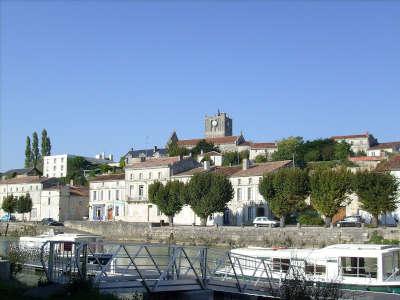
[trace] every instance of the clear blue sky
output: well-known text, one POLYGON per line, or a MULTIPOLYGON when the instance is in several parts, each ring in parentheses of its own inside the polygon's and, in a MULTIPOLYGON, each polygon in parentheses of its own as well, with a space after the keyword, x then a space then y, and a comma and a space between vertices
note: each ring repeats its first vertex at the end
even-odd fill
POLYGON ((164 145, 172 130, 176 128, 179 138, 195 138, 203 135, 203 117, 220 109, 229 113, 234 119, 234 133, 244 132, 246 139, 257 141, 271 141, 292 135, 300 135, 308 139, 370 131, 381 141, 400 140, 400 1, 187 1, 1 1, 1 149, 0 170, 23 166, 25 138, 35 130, 47 129, 52 140, 54 154, 68 153, 91 155, 104 151, 119 156, 129 149, 155 145, 164 145))

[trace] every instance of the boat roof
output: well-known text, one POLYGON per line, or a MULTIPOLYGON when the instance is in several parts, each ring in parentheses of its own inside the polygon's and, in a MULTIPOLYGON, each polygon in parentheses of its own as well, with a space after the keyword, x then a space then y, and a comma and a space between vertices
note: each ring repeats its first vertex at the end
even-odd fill
POLYGON ((307 249, 285 248, 281 248, 277 247, 271 248, 255 247, 239 248, 231 250, 232 254, 263 258, 267 258, 274 257, 272 258, 311 259, 318 259, 338 257, 374 257, 382 255, 382 254, 400 250, 400 247, 395 245, 360 244, 336 244, 319 249, 307 249))

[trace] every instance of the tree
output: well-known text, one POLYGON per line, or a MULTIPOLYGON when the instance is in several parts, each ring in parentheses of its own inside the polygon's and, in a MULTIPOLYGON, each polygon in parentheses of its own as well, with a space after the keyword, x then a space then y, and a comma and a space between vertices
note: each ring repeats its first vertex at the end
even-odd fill
POLYGON ((334 157, 336 160, 345 161, 346 161, 349 155, 351 155, 352 151, 351 150, 351 145, 345 142, 336 142, 334 148, 334 157))
POLYGON ((226 209, 226 205, 233 197, 233 188, 229 180, 223 174, 207 173, 196 173, 191 179, 187 185, 186 192, 187 201, 193 210, 201 219, 201 225, 205 227, 208 217, 214 213, 220 212, 222 213, 226 209))
POLYGON ((179 156, 184 156, 189 154, 189 150, 187 148, 179 146, 176 141, 172 141, 168 144, 167 149, 168 154, 170 157, 179 156))
POLYGON ((261 155, 257 155, 255 158, 255 162, 258 163, 264 163, 268 161, 268 157, 267 159, 266 155, 259 154, 261 155))
POLYGON ((382 173, 365 171, 355 174, 353 182, 353 188, 358 196, 362 209, 368 212, 372 215, 372 224, 376 227, 378 224, 379 215, 394 211, 397 207, 398 202, 397 197, 399 185, 395 177, 388 173, 382 173))
POLYGON ((331 168, 318 168, 314 171, 313 171, 310 177, 311 203, 314 208, 321 214, 325 216, 325 224, 330 226, 332 218, 345 203, 347 196, 351 189, 351 173, 344 168, 336 170, 331 168))
POLYGON ((29 136, 27 136, 26 139, 25 157, 25 168, 29 168, 32 167, 32 156, 31 145, 31 141, 29 136))
POLYGON ((90 170, 94 168, 95 166, 82 157, 81 156, 78 156, 74 157, 69 157, 67 163, 67 175, 65 180, 67 183, 73 180, 75 185, 76 184, 81 185, 86 185, 87 181, 84 175, 84 170, 90 170))
POLYGON ((38 143, 38 136, 36 132, 34 132, 32 138, 32 157, 33 167, 37 167, 38 164, 40 160, 39 146, 38 143))
POLYGON ((45 129, 43 129, 41 135, 41 155, 42 157, 47 156, 51 154, 51 144, 50 139, 47 134, 47 130, 45 129))
POLYGON ((16 211, 19 213, 23 214, 23 218, 25 221, 25 213, 27 213, 31 212, 33 204, 32 205, 32 200, 29 193, 28 193, 24 196, 22 196, 18 197, 16 205, 16 211))
POLYGON ((121 168, 125 168, 126 164, 125 158, 126 157, 122 156, 119 161, 119 167, 121 168))
POLYGON ((208 142, 204 139, 203 139, 199 141, 193 149, 191 149, 192 154, 197 155, 201 153, 201 152, 206 153, 211 151, 215 151, 219 152, 219 149, 212 144, 214 143, 208 142))
POLYGON ((237 152, 238 151, 232 152, 228 152, 224 153, 222 164, 225 166, 236 165, 241 164, 243 159, 245 158, 248 159, 249 157, 249 151, 247 150, 243 150, 245 151, 237 152))
POLYGON ((2 209, 10 215, 16 211, 16 199, 18 198, 14 197, 12 194, 5 197, 2 203, 2 209))
POLYGON ((280 222, 282 227, 284 226, 286 217, 290 214, 305 207, 305 199, 309 194, 309 179, 306 171, 296 168, 284 168, 273 173, 269 173, 263 176, 263 177, 259 184, 259 189, 260 193, 268 203, 274 215, 280 218, 280 222))
POLYGON ((164 185, 157 181, 149 186, 149 201, 157 205, 160 211, 168 217, 170 225, 173 225, 173 219, 176 214, 180 211, 185 203, 185 187, 184 183, 177 181, 169 181, 164 185))
POLYGON ((295 159, 296 165, 302 166, 304 164, 303 160, 303 155, 301 147, 304 142, 302 137, 289 137, 287 138, 282 140, 277 143, 277 151, 275 151, 272 155, 272 160, 276 161, 285 160, 290 160, 295 159))

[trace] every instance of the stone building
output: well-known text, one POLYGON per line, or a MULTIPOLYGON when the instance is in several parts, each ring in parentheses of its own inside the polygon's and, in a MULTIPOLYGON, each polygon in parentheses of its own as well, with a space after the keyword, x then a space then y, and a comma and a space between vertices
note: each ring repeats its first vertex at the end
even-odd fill
MULTIPOLYGON (((76 187, 61 184, 56 178, 50 178, 35 176, 26 176, 0 181, 0 207, 5 197, 9 195, 18 196, 29 194, 32 200, 32 210, 27 219, 34 221, 39 221, 45 218, 52 218, 57 221, 72 220, 80 220, 84 217, 88 217, 88 208, 89 200, 88 189, 84 187, 76 187)), ((22 219, 22 215, 16 214, 17 219, 22 219)), ((1 214, 6 213, 0 209, 1 214)))
POLYGON ((351 135, 337 136, 330 137, 335 141, 338 142, 345 142, 349 144, 351 146, 351 150, 355 153, 364 152, 366 153, 369 148, 377 144, 377 140, 372 135, 367 132, 368 133, 362 134, 351 135))
POLYGON ((271 159, 272 155, 276 150, 277 152, 277 144, 275 143, 266 142, 264 143, 251 143, 250 145, 249 158, 250 160, 254 160, 257 156, 261 155, 266 157, 269 161, 271 159))
POLYGON ((228 136, 232 136, 232 129, 233 131, 232 124, 232 119, 228 117, 229 116, 225 113, 221 113, 218 111, 217 115, 211 116, 206 116, 205 119, 205 137, 208 138, 224 137, 228 136))
POLYGON ((126 195, 125 182, 125 173, 119 174, 112 174, 96 176, 96 177, 89 180, 90 195, 89 204, 89 220, 102 221, 124 220, 126 201, 125 193, 126 195))

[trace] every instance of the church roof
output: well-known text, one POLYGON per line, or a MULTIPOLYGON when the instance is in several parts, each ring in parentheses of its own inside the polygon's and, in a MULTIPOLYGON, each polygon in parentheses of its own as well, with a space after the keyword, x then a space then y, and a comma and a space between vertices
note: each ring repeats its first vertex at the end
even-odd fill
MULTIPOLYGON (((224 137, 204 138, 207 142, 212 143, 215 145, 228 144, 234 144, 239 140, 240 136, 224 136, 224 137)), ((178 139, 177 144, 180 146, 196 146, 198 142, 199 142, 204 139, 200 138, 195 139, 179 140, 178 139)))

